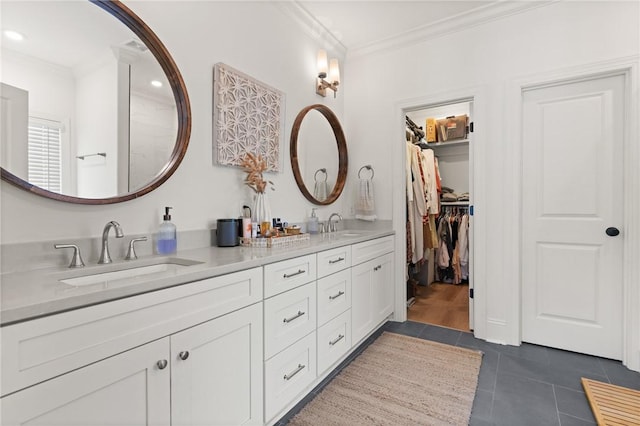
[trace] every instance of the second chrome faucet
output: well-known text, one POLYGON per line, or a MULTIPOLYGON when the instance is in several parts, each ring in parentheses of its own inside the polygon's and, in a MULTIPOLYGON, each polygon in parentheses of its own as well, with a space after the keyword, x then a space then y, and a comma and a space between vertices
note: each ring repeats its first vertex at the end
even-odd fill
POLYGON ((109 232, 111 228, 114 228, 116 238, 123 238, 124 234, 121 227, 119 223, 115 221, 109 221, 105 226, 103 230, 102 239, 102 248, 100 256, 97 264, 104 264, 113 263, 109 253, 108 240, 109 232))

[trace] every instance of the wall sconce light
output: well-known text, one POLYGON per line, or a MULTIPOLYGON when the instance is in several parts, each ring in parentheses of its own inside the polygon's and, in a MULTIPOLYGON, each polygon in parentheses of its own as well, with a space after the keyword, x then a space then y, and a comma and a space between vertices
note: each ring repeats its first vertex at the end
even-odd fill
POLYGON ((324 97, 326 96, 326 90, 328 89, 333 90, 335 99, 340 81, 340 74, 338 60, 336 59, 331 59, 328 63, 327 58, 327 52, 322 49, 318 51, 317 61, 318 75, 316 87, 316 93, 324 97), (328 80, 326 80, 328 74, 328 80))

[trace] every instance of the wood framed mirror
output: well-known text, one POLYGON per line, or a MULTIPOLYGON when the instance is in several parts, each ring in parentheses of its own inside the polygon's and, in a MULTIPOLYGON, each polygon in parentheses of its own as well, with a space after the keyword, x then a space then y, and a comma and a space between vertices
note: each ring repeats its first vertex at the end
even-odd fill
MULTIPOLYGON (((101 68, 111 70, 107 82, 91 80, 93 90, 60 95, 74 101, 67 101, 72 115, 60 128, 70 134, 71 142, 59 149, 68 166, 59 189, 45 186, 28 173, 27 144, 27 129, 32 130, 32 104, 53 104, 49 100, 42 102, 35 101, 37 90, 26 87, 27 83, 16 78, 17 83, 4 80, 8 73, 3 73, 2 89, 17 89, 26 100, 22 119, 19 134, 3 134, 2 144, 10 151, 19 152, 18 156, 3 155, 1 174, 3 180, 24 190, 43 197, 71 203, 96 205, 117 203, 137 198, 156 189, 173 174, 183 159, 188 145, 191 128, 190 104, 185 84, 179 71, 168 50, 148 26, 133 12, 118 0, 90 0, 78 2, 41 2, 36 5, 32 2, 2 2, 3 24, 27 25, 27 31, 35 31, 36 15, 43 17, 44 29, 48 28, 48 21, 57 23, 45 33, 39 24, 41 32, 32 36, 30 42, 40 39, 39 52, 49 52, 49 39, 55 44, 66 47, 77 55, 85 51, 90 52, 89 41, 102 41, 104 45, 94 45, 101 52, 100 61, 108 55, 109 65, 101 68), (150 67, 157 78, 155 85, 163 87, 164 92, 142 93, 134 78, 143 75, 150 67), (157 127, 151 128, 149 123, 172 123, 159 133, 157 127), (151 116, 148 111, 160 112, 159 103, 167 107, 162 116, 151 116), (134 130, 132 123, 137 112, 142 130, 134 130), (90 120, 78 125, 90 109, 96 110, 90 120), (109 100, 96 95, 95 88, 102 88, 109 100), (133 141, 142 131, 143 135, 134 149, 133 141), (95 140, 101 138, 105 141, 102 146, 95 145, 95 140), (135 95, 140 99, 135 106, 131 100, 135 95), (105 168, 104 174, 95 174, 100 167, 105 168), (108 180, 108 189, 100 187, 108 180), (71 32, 76 24, 78 33, 71 32), (127 99, 126 106, 118 102, 127 99), (67 39, 70 34, 76 34, 71 40, 67 39), (65 28, 64 32, 54 30, 58 28, 65 28), (134 65, 140 70, 134 73, 134 65), (79 173, 83 167, 88 171, 79 173), (77 99, 84 99, 84 105, 77 99)), ((27 58, 29 66, 42 63, 60 70, 69 69, 68 74, 75 75, 90 68, 84 64, 66 65, 36 55, 35 51, 21 51, 17 45, 11 55, 4 55, 8 43, 3 43, 3 58, 27 58)), ((81 87, 74 80, 69 87, 81 87)), ((17 75, 24 70, 17 68, 13 75, 17 75)), ((3 71, 8 70, 3 59, 3 71)), ((33 69, 26 69, 38 75, 33 69)), ((88 86, 85 79, 83 88, 88 86)), ((49 110, 44 115, 52 115, 49 110)))
POLYGON ((348 157, 346 141, 342 128, 338 119, 331 109, 321 104, 315 104, 303 108, 297 115, 292 128, 290 143, 290 156, 293 173, 298 187, 306 199, 317 205, 329 205, 336 201, 341 194, 346 182, 348 166, 348 157), (318 190, 319 184, 323 185, 329 182, 326 189, 318 190), (332 184, 332 188, 327 188, 332 184))

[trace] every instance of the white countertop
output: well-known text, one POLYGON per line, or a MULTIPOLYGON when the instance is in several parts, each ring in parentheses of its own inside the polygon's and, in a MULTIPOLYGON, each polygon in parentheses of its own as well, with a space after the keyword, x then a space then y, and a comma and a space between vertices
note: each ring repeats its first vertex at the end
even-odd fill
POLYGON ((40 317, 145 293, 268 264, 292 258, 394 234, 392 230, 359 230, 354 231, 312 235, 309 242, 285 248, 211 247, 179 251, 173 256, 153 255, 131 261, 117 260, 107 265, 88 265, 83 268, 73 269, 56 267, 23 272, 14 272, 0 275, 0 327, 40 317), (61 279, 84 276, 154 264, 171 258, 185 259, 201 263, 171 271, 162 272, 118 280, 114 283, 101 283, 82 286, 75 286, 63 283, 61 279))

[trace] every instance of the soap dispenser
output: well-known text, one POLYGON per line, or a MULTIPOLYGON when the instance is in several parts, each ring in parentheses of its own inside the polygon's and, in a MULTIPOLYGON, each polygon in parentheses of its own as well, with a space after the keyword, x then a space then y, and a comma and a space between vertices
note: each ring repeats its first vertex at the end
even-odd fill
POLYGON ((171 221, 171 216, 168 211, 173 207, 165 207, 165 213, 162 224, 159 227, 157 235, 157 254, 171 254, 176 252, 177 246, 176 226, 171 221))
POLYGON ((310 217, 309 218, 307 226, 307 230, 309 234, 317 234, 318 232, 318 218, 316 214, 316 208, 312 208, 312 212, 310 217))

